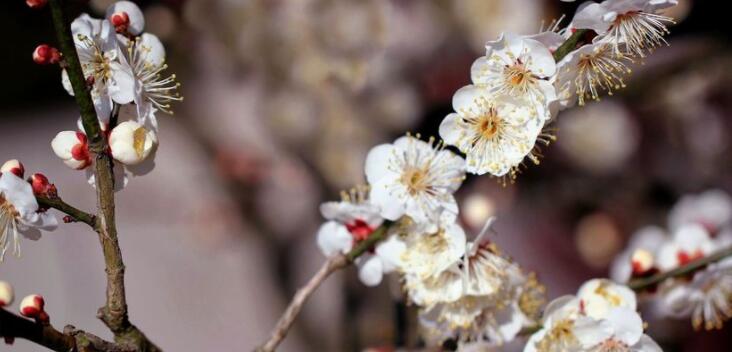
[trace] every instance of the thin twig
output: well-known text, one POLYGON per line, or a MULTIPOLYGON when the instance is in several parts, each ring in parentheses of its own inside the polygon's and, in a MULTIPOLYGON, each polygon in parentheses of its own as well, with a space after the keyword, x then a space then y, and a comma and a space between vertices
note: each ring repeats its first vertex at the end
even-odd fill
POLYGON ((387 221, 378 228, 365 240, 359 243, 347 254, 330 257, 321 267, 315 275, 309 280, 307 284, 298 290, 290 303, 270 335, 269 339, 254 351, 260 352, 270 352, 275 350, 285 337, 301 310, 304 304, 307 300, 322 283, 326 279, 333 273, 348 266, 354 260, 374 246, 377 243, 385 238, 393 222, 387 221))
POLYGON ((584 29, 576 30, 576 31, 556 49, 553 55, 556 62, 561 61, 566 55, 575 50, 578 44, 581 40, 590 30, 584 29))
POLYGON ((37 196, 36 199, 40 206, 48 208, 53 208, 62 212, 66 214, 71 217, 75 221, 82 222, 88 225, 94 229, 96 228, 96 216, 78 209, 68 204, 58 197, 47 197, 37 196))
POLYGON ((689 275, 711 264, 719 261, 732 255, 732 246, 731 246, 706 257, 696 260, 672 270, 656 274, 646 278, 640 278, 631 280, 628 284, 628 287, 636 291, 642 291, 659 284, 667 279, 689 275))

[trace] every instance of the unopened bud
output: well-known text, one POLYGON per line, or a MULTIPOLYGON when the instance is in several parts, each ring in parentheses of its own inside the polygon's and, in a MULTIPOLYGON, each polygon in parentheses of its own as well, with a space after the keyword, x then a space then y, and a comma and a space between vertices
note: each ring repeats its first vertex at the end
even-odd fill
POLYGON ((61 54, 58 49, 55 48, 46 44, 42 44, 37 46, 33 53, 33 59, 35 63, 43 65, 50 64, 55 64, 59 62, 61 58, 61 54))
POLYGON ((631 259, 632 271, 633 275, 641 275, 647 272, 653 268, 654 264, 654 259, 653 254, 646 250, 642 249, 638 249, 633 252, 631 259))
POLYGON ((57 191, 55 185, 50 183, 47 177, 40 173, 34 173, 30 178, 31 185, 35 196, 43 196, 51 198, 55 197, 57 195, 57 191))
POLYGON ((73 169, 80 170, 84 169, 92 163, 88 147, 87 137, 83 132, 67 131, 62 131, 52 140, 51 145, 54 152, 67 166, 73 169))
POLYGON ((106 17, 115 28, 116 32, 122 34, 128 33, 132 35, 139 35, 143 31, 145 23, 143 13, 137 5, 130 1, 118 1, 108 7, 106 13, 106 17))
POLYGON ((47 0, 26 0, 26 3, 30 8, 35 9, 39 9, 45 7, 46 3, 47 5, 47 0))
POLYGON ((117 126, 110 132, 109 143, 113 158, 118 161, 126 165, 137 165, 144 161, 155 149, 158 143, 156 134, 152 131, 147 129, 136 121, 125 121, 117 126))
POLYGON ((7 172, 12 173, 19 177, 19 178, 23 178, 25 170, 23 164, 21 163, 16 159, 11 159, 13 160, 9 160, 3 164, 0 168, 0 173, 4 173, 7 172))
POLYGON ((39 319, 45 314, 44 309, 45 304, 44 300, 42 296, 37 294, 32 294, 27 296, 21 301, 19 309, 20 310, 20 314, 26 317, 39 319))
POLYGON ((0 307, 4 307, 9 305, 13 303, 14 297, 14 292, 13 288, 9 283, 4 281, 0 281, 0 307))

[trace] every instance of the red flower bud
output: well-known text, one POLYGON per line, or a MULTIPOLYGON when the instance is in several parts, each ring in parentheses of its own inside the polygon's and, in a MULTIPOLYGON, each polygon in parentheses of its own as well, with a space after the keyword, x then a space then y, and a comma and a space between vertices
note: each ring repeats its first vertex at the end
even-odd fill
POLYGON ((21 163, 16 159, 11 159, 13 160, 9 160, 3 164, 0 168, 0 173, 8 172, 12 173, 21 178, 23 178, 25 170, 23 164, 21 163))
POLYGON ((46 3, 47 5, 47 0, 26 0, 26 3, 30 8, 35 9, 39 9, 45 7, 46 3))
POLYGON ((33 59, 35 63, 43 65, 50 64, 55 64, 59 62, 61 58, 60 52, 55 48, 46 44, 42 44, 37 46, 33 53, 33 59))
POLYGON ((120 11, 115 13, 110 16, 110 21, 115 28, 116 32, 122 34, 127 32, 129 27, 130 21, 129 15, 125 12, 120 11))
POLYGON ((39 319, 43 315, 40 313, 45 313, 44 310, 45 303, 43 297, 37 294, 33 294, 27 296, 21 301, 19 309, 20 309, 20 314, 26 317, 39 319))

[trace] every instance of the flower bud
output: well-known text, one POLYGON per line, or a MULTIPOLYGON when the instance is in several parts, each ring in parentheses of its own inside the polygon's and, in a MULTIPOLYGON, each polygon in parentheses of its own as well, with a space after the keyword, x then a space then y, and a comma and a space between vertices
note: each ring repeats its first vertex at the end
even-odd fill
POLYGON ((81 132, 69 131, 62 131, 52 140, 51 145, 54 152, 69 167, 73 169, 80 170, 84 169, 91 164, 91 157, 88 148, 87 138, 85 134, 81 132))
POLYGON ((9 306, 7 305, 13 304, 12 303, 14 299, 14 292, 13 288, 9 283, 4 281, 0 281, 0 307, 9 306))
POLYGON ((31 318, 40 318, 44 310, 45 303, 43 297, 37 294, 32 294, 27 296, 21 301, 19 309, 21 315, 31 318))
POLYGON ((112 153, 114 159, 126 165, 135 165, 139 164, 146 159, 157 146, 157 135, 152 131, 147 129, 136 121, 125 121, 114 128, 111 132, 109 139, 109 143, 112 153))
POLYGON ((652 269, 654 264, 654 260, 653 256, 649 251, 642 249, 638 249, 634 251, 631 258, 632 270, 633 275, 642 275, 652 269))
POLYGON ((20 178, 24 178, 24 172, 25 170, 23 164, 21 163, 16 159, 11 159, 13 160, 9 160, 3 164, 0 168, 0 173, 2 173, 9 172, 14 174, 20 178))
POLYGON ((35 9, 39 9, 45 7, 46 3, 47 5, 47 0, 26 0, 26 3, 30 8, 35 9))
POLYGON ((34 195, 39 196, 43 196, 51 198, 57 196, 57 191, 55 185, 49 182, 48 178, 44 175, 40 173, 35 173, 30 177, 30 181, 34 195))
POLYGON ((50 64, 55 64, 59 62, 61 58, 61 54, 58 49, 55 48, 46 44, 42 44, 37 46, 33 53, 33 59, 35 63, 43 65, 50 64))
POLYGON ((117 33, 123 34, 128 33, 132 35, 139 35, 143 31, 145 23, 143 13, 137 5, 130 1, 118 1, 108 7, 106 13, 106 17, 114 26, 117 33))

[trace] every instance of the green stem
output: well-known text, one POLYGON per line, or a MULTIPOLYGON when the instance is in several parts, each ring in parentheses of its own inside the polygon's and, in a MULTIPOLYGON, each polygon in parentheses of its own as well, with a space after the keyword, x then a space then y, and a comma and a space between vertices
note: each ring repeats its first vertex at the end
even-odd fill
POLYGON ((556 62, 560 61, 568 54, 575 49, 582 38, 589 30, 585 29, 581 29, 576 31, 560 46, 556 49, 553 55, 556 62))
POLYGON ((711 264, 719 261, 732 255, 732 245, 713 254, 686 264, 675 269, 644 278, 633 279, 628 283, 628 287, 636 291, 641 291, 659 284, 668 279, 689 275, 711 264))
POLYGON ((388 229, 392 226, 393 222, 387 220, 364 240, 358 243, 346 256, 349 262, 353 262, 357 258, 367 251, 369 251, 376 244, 385 238, 388 232, 388 229))

